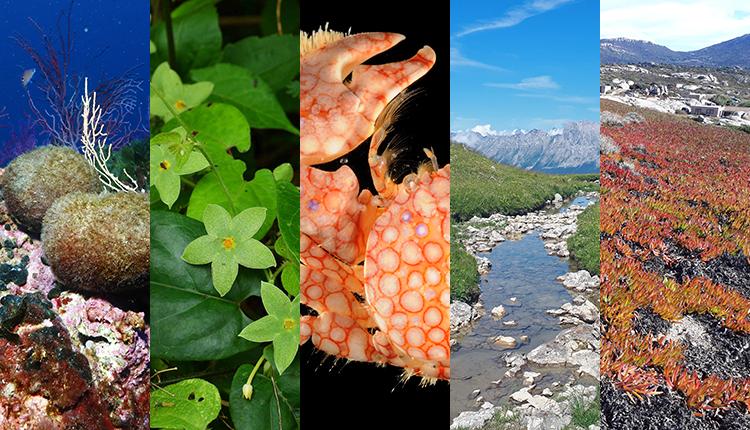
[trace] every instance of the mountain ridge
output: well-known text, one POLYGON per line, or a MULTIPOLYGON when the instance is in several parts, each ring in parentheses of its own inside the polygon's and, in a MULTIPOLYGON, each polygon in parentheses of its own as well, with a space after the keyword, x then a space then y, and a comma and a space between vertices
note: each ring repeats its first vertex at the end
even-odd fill
POLYGON ((599 167, 599 124, 588 121, 569 122, 561 129, 554 129, 547 131, 535 129, 511 134, 485 134, 470 130, 451 132, 451 141, 462 144, 496 162, 545 173, 588 173, 597 172, 599 167))
POLYGON ((600 58, 602 64, 627 64, 648 63, 711 67, 728 67, 737 66, 750 69, 750 33, 693 51, 675 51, 665 46, 648 41, 620 37, 603 39, 600 40, 600 58))

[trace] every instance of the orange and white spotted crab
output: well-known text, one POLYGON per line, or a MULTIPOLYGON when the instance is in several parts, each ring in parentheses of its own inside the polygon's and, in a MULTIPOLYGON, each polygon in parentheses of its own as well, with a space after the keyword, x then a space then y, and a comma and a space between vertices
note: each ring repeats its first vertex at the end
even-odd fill
POLYGON ((388 364, 403 368, 405 378, 415 375, 427 382, 450 378, 449 315, 449 190, 450 166, 438 169, 436 158, 429 149, 424 151, 431 160, 397 184, 389 175, 389 166, 395 157, 393 151, 378 152, 404 100, 404 90, 429 71, 435 62, 435 51, 426 46, 409 60, 381 65, 362 65, 366 60, 389 49, 404 39, 402 35, 390 33, 365 33, 352 35, 326 30, 301 35, 301 259, 301 302, 312 310, 301 322, 301 343, 311 340, 316 348, 330 355, 351 360, 388 364), (370 137, 369 165, 377 195, 361 189, 353 169, 345 165, 330 173, 312 166, 337 159, 352 151, 370 137))

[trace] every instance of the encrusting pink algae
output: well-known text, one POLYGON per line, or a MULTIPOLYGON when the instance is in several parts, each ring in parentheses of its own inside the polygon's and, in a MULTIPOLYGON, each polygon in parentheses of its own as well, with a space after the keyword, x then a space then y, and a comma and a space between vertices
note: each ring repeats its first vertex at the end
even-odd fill
POLYGON ((51 429, 83 428, 90 429, 149 429, 149 347, 150 331, 144 313, 119 308, 120 301, 110 302, 108 296, 96 296, 63 290, 56 282, 50 267, 45 264, 41 241, 30 238, 11 219, 4 204, 0 199, 0 321, 0 429, 44 428, 51 429))

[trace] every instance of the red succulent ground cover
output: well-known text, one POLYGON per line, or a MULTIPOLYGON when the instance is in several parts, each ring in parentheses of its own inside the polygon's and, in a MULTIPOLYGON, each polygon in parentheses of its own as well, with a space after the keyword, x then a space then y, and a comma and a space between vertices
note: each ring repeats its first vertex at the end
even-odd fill
MULTIPOLYGON (((617 127, 602 127, 602 133, 616 142, 620 152, 602 155, 601 252, 601 311, 603 328, 601 354, 601 374, 635 403, 649 403, 654 396, 669 395, 682 400, 694 417, 714 418, 728 413, 746 415, 750 405, 750 373, 747 346, 740 349, 739 356, 727 360, 744 360, 745 371, 721 371, 720 366, 702 366, 695 361, 691 343, 665 335, 664 330, 642 330, 639 316, 648 314, 668 327, 690 315, 716 322, 714 331, 733 339, 750 340, 750 135, 736 131, 658 116, 644 122, 617 127)), ((604 417, 614 412, 607 410, 607 396, 603 396, 604 417)))

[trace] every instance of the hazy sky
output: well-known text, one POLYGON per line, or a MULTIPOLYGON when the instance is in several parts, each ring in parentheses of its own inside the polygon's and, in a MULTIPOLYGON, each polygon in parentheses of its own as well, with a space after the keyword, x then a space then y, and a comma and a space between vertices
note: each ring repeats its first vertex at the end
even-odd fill
POLYGON ((567 121, 587 120, 598 121, 599 92, 599 0, 473 0, 475 1, 451 1, 451 130, 463 130, 478 127, 483 131, 561 127, 567 121))
POLYGON ((746 34, 750 32, 750 0, 674 0, 670 1, 652 0, 601 0, 601 38, 622 37, 646 40, 680 51, 685 51, 699 49, 746 34))

